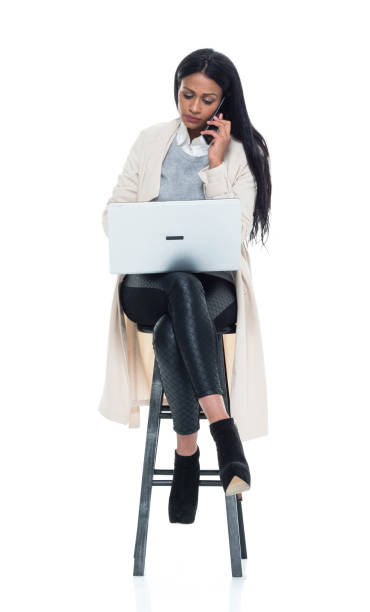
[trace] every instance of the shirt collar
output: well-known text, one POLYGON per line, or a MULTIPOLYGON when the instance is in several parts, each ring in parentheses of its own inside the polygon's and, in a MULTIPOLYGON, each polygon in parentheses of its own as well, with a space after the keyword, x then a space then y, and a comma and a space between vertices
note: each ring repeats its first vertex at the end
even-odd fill
POLYGON ((180 146, 187 144, 193 148, 194 146, 201 149, 204 153, 208 153, 209 146, 203 136, 201 135, 190 141, 190 137, 186 126, 180 117, 180 123, 177 134, 177 144, 180 146))

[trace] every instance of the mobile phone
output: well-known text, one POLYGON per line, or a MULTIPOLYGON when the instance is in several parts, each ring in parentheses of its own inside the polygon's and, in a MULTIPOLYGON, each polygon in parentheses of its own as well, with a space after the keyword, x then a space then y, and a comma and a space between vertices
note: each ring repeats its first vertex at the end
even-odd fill
MULTIPOLYGON (((221 100, 216 110, 209 118, 209 120, 213 120, 214 116, 218 114, 223 103, 225 99, 225 95, 221 100)), ((203 137, 206 141, 208 145, 213 140, 213 136, 209 134, 202 134, 203 137)), ((218 131, 218 127, 212 124, 211 125, 207 125, 206 130, 211 130, 218 131)))

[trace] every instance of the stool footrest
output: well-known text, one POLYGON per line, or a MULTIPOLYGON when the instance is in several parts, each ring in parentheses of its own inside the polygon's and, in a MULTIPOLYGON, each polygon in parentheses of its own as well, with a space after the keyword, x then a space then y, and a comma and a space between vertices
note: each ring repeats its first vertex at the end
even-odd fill
MULTIPOLYGON (((159 416, 160 419, 165 418, 163 419, 173 418, 173 416, 169 406, 165 405, 161 405, 161 410, 159 416)), ((199 418, 203 419, 207 419, 206 415, 202 409, 200 409, 199 416, 199 418)))
MULTIPOLYGON (((173 475, 174 471, 173 469, 154 469, 153 474, 158 475, 173 475)), ((217 469, 200 469, 200 475, 212 475, 219 476, 219 470, 217 469)))
MULTIPOLYGON (((173 417, 171 413, 161 413, 159 418, 162 419, 173 419, 173 417)), ((200 413, 199 415, 199 419, 205 419, 207 418, 205 414, 204 413, 200 413)))
MULTIPOLYGON (((199 486, 222 486, 222 482, 219 480, 213 480, 199 479, 199 486)), ((153 478, 152 482, 152 486, 171 486, 172 484, 172 479, 165 480, 161 479, 154 480, 153 478)))

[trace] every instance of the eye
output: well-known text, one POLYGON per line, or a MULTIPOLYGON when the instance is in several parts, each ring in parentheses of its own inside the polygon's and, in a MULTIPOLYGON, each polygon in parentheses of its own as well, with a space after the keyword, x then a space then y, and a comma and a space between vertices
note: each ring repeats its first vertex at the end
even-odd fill
MULTIPOLYGON (((184 98, 189 99, 193 96, 191 95, 189 95, 183 94, 184 98)), ((208 101, 204 100, 204 102, 208 105, 214 104, 213 103, 213 101, 208 101)))

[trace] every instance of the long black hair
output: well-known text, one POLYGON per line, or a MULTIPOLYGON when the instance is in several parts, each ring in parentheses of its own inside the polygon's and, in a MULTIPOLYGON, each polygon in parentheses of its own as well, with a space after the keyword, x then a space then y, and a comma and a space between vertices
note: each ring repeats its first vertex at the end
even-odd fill
POLYGON ((227 56, 210 48, 203 48, 190 53, 181 61, 176 70, 174 81, 174 91, 176 106, 178 108, 178 89, 183 78, 193 73, 202 72, 209 78, 213 79, 221 88, 226 98, 222 106, 223 118, 231 121, 231 135, 243 144, 248 164, 254 177, 257 188, 252 229, 249 236, 249 240, 255 239, 260 225, 262 242, 264 246, 264 235, 269 233, 269 216, 271 205, 271 181, 269 152, 265 141, 261 134, 254 128, 249 118, 239 75, 235 66, 227 56))

